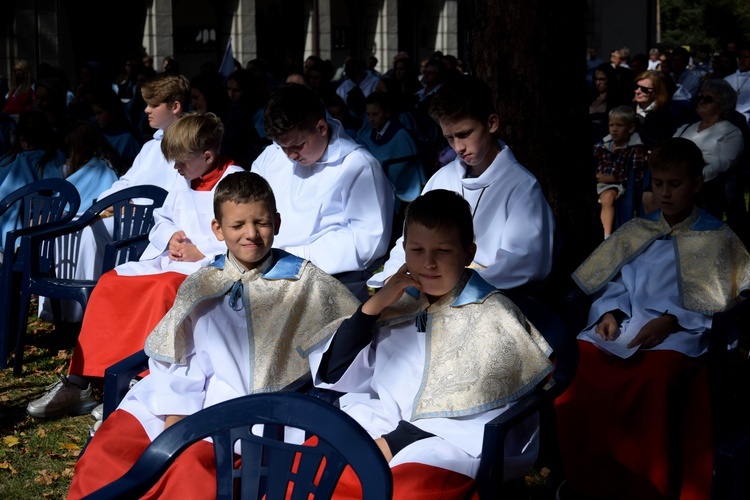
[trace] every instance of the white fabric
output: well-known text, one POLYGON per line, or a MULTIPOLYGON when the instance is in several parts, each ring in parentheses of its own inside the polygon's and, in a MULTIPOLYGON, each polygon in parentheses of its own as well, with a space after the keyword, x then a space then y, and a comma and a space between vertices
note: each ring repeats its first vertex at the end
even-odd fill
POLYGON ((380 77, 367 70, 364 80, 358 84, 354 83, 351 79, 348 78, 341 83, 336 89, 336 93, 346 102, 348 93, 356 86, 359 86, 365 97, 369 96, 375 89, 380 80, 380 77))
MULTIPOLYGON (((186 183, 176 183, 174 188, 168 195, 162 207, 155 210, 154 215, 155 223, 149 234, 149 244, 139 260, 119 265, 115 269, 119 276, 133 276, 173 272, 189 275, 201 267, 212 262, 216 256, 226 252, 226 244, 218 240, 211 229, 211 222, 213 218, 213 202, 214 192, 218 183, 209 191, 195 191, 186 183), (169 256, 168 243, 171 237, 179 230, 184 231, 186 235, 204 256, 200 261, 194 262, 173 261, 169 256)), ((222 175, 222 179, 231 173, 243 171, 241 167, 231 164, 222 175)))
POLYGON ((274 241, 274 246, 311 261, 329 274, 365 270, 386 252, 391 229, 394 199, 393 188, 385 176, 379 163, 363 146, 350 139, 336 120, 329 120, 330 142, 321 159, 309 167, 300 165, 288 158, 276 143, 268 146, 253 164, 252 171, 262 175, 272 187, 282 221, 280 231, 274 241))
POLYGON ((712 316, 686 310, 679 305, 680 291, 678 285, 676 257, 673 240, 656 240, 639 256, 623 267, 619 275, 605 286, 597 295, 590 310, 587 328, 577 337, 595 344, 606 351, 626 359, 636 351, 638 347, 627 349, 627 345, 647 322, 668 313, 677 317, 680 331, 670 334, 662 343, 649 350, 669 350, 676 351, 691 357, 698 357, 707 351, 708 339, 704 334, 711 326, 712 316), (613 341, 603 341, 595 331, 596 325, 604 314, 614 310, 619 310, 626 314, 626 318, 621 326, 619 337, 613 341))
POLYGON ((725 80, 738 92, 736 110, 744 115, 746 119, 750 121, 750 71, 744 72, 737 70, 735 73, 725 77, 725 80))
MULTIPOLYGON (((554 221, 553 214, 535 177, 518 163, 508 146, 503 148, 489 168, 477 178, 465 178, 466 165, 458 158, 442 168, 431 177, 424 188, 423 193, 436 189, 446 189, 462 194, 474 212, 474 229, 476 236, 477 251, 473 267, 487 282, 500 289, 511 289, 528 283, 541 281, 549 274, 552 264, 554 221)), ((405 261, 403 246, 403 235, 393 247, 382 272, 375 274, 368 282, 369 286, 380 287, 387 278, 395 273, 405 261)))
POLYGON ((152 139, 146 142, 139 153, 135 158, 131 167, 117 181, 112 184, 111 188, 101 193, 99 199, 132 186, 141 185, 156 185, 170 192, 175 181, 185 182, 173 166, 173 162, 165 159, 161 150, 161 140, 164 134, 163 130, 157 130, 152 139))
POLYGON ((186 339, 193 344, 188 346, 187 365, 174 365, 149 359, 150 374, 135 385, 121 403, 120 407, 134 415, 143 425, 147 433, 152 440, 163 431, 165 415, 190 415, 204 408, 230 399, 249 394, 248 382, 252 375, 252 359, 249 344, 245 310, 235 311, 228 304, 228 295, 221 300, 210 300, 200 303, 185 321, 185 329, 193 334, 186 339))
POLYGON ((677 129, 673 137, 682 137, 693 141, 700 149, 707 164, 703 169, 704 180, 709 181, 715 178, 721 173, 726 171, 737 162, 744 149, 744 141, 741 130, 726 120, 723 120, 701 131, 698 130, 699 122, 688 125, 684 125, 677 129))
MULTIPOLYGON (((376 398, 351 400, 341 408, 356 420, 374 439, 396 429, 400 420, 409 421, 414 401, 422 381, 425 364, 425 333, 418 332, 412 321, 394 326, 380 329, 377 334, 376 352, 370 344, 360 352, 339 381, 333 384, 323 383, 317 375, 321 359, 330 342, 310 354, 310 362, 316 386, 343 392, 372 394, 376 398)), ((477 477, 485 424, 508 409, 511 405, 506 406, 467 417, 418 419, 410 423, 436 436, 411 443, 396 454, 388 465, 392 467, 404 463, 421 463, 454 471, 472 477, 477 477)), ((505 478, 510 479, 525 474, 532 467, 538 452, 538 418, 533 417, 511 431, 506 439, 505 478)))

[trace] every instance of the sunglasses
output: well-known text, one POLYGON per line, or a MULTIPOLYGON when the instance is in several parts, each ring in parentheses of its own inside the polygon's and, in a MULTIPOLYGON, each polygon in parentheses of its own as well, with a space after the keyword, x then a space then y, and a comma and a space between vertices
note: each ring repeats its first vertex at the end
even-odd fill
POLYGON ((706 95, 698 95, 698 102, 702 102, 706 104, 711 104, 717 101, 712 96, 706 95))
POLYGON ((638 85, 637 88, 639 90, 643 93, 648 94, 650 94, 654 92, 654 88, 645 87, 645 86, 638 85))

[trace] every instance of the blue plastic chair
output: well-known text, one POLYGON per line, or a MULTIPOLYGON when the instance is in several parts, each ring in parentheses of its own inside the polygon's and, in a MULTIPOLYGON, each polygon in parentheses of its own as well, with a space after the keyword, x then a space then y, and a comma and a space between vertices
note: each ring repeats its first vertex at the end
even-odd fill
MULTIPOLYGON (((506 411, 485 425, 481 460, 477 477, 477 487, 480 498, 485 499, 506 497, 504 474, 504 456, 506 436, 514 427, 533 415, 544 410, 552 411, 553 400, 565 391, 575 377, 578 361, 578 349, 573 326, 538 300, 531 296, 510 292, 505 292, 522 311, 526 317, 541 333, 553 349, 554 372, 533 391, 525 395, 506 411)), ((542 420, 541 425, 555 425, 554 422, 546 422, 542 420)))
MULTIPOLYGON (((25 258, 28 253, 25 246, 27 241, 25 237, 35 232, 63 225, 74 217, 80 205, 80 197, 74 185, 60 178, 51 178, 34 182, 11 193, 0 202, 0 217, 10 210, 18 208, 18 218, 17 229, 5 233, 3 253, 4 258, 0 271, 0 288, 2 299, 0 303, 0 368, 6 368, 9 351, 11 334, 19 326, 16 321, 20 295, 19 285, 25 258), (18 242, 21 246, 16 250, 18 242)), ((23 325, 27 324, 24 318, 23 325)))
POLYGON ((32 295, 43 296, 52 299, 52 307, 55 320, 58 324, 61 318, 59 300, 76 300, 85 312, 89 297, 98 281, 73 279, 74 263, 77 253, 77 239, 74 235, 97 220, 105 209, 113 207, 113 240, 106 245, 101 274, 122 263, 138 259, 148 244, 148 234, 153 224, 153 211, 162 206, 168 192, 159 186, 143 185, 124 189, 96 202, 76 220, 65 225, 37 232, 27 237, 26 250, 30 256, 40 256, 40 258, 26 258, 21 281, 21 291, 14 371, 15 376, 21 375, 26 320, 28 316, 29 303, 32 295), (64 257, 55 259, 55 252, 61 248, 54 240, 69 236, 69 245, 62 245, 64 257), (132 204, 130 200, 135 199, 151 200, 151 204, 132 204))
POLYGON ((159 479, 180 453, 190 445, 206 437, 212 437, 216 457, 217 499, 283 499, 290 483, 295 485, 290 499, 330 498, 342 472, 347 465, 351 466, 361 482, 364 499, 389 499, 392 495, 392 478, 388 464, 372 438, 356 421, 334 406, 310 396, 296 393, 272 393, 251 395, 233 399, 204 409, 182 420, 159 435, 124 476, 86 497, 90 500, 140 497, 159 479), (303 446, 268 437, 254 434, 251 427, 258 424, 281 429, 285 426, 301 429, 318 438, 318 446, 303 446), (240 468, 235 468, 235 445, 239 440, 242 460, 240 468), (326 466, 318 483, 315 478, 324 458, 326 466), (292 473, 294 458, 299 457, 299 467, 292 473))

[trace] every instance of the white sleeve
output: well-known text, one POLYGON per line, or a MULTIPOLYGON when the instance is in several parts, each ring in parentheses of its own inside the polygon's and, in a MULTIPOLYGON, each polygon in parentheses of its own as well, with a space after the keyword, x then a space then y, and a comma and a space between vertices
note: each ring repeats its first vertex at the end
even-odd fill
POLYGON ((625 314, 626 317, 632 317, 632 310, 631 306, 630 293, 627 289, 620 273, 616 278, 607 283, 603 289, 598 292, 590 308, 586 331, 598 323, 602 316, 606 313, 614 310, 618 310, 625 314))
POLYGON ((741 131, 735 127, 729 133, 717 139, 716 143, 710 148, 706 148, 703 152, 703 158, 707 164, 703 170, 704 179, 707 181, 713 179, 723 172, 727 171, 737 160, 743 151, 744 147, 744 142, 741 131))
POLYGON ((282 249, 311 261, 329 274, 365 269, 385 252, 389 239, 392 221, 393 203, 394 197, 393 190, 385 178, 381 168, 374 159, 370 160, 360 156, 361 160, 368 163, 360 168, 352 168, 346 178, 342 178, 342 188, 346 193, 342 225, 333 226, 314 241, 306 245, 288 246, 282 249))
POLYGON ((180 190, 176 189, 169 192, 162 206, 154 211, 154 225, 149 234, 149 240, 150 244, 162 252, 166 250, 172 235, 180 229, 173 221, 173 216, 176 199, 176 195, 180 190))

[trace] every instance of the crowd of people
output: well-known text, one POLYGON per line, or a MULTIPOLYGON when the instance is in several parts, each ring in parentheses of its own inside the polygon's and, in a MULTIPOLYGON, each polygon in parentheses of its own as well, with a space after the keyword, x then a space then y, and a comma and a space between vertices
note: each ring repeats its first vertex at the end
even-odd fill
MULTIPOLYGON (((98 281, 84 313, 64 318, 82 325, 67 373, 26 409, 36 419, 90 413, 97 419, 94 436, 76 467, 69 498, 81 498, 122 475, 157 435, 202 408, 242 395, 278 390, 309 371, 316 386, 344 393, 340 406, 369 432, 391 466, 395 498, 465 498, 475 496, 484 425, 509 408, 551 374, 553 352, 543 336, 503 291, 533 295, 544 287, 553 265, 555 218, 538 182, 499 137, 500 119, 488 84, 464 72, 457 58, 436 53, 419 65, 400 51, 385 74, 375 72, 376 61, 350 57, 339 71, 315 55, 278 78, 257 59, 223 77, 212 63, 188 80, 176 60, 166 57, 158 74, 148 60, 130 59, 119 83, 105 79, 98 63, 84 65, 78 87, 69 90, 51 67, 45 79, 31 80, 20 61, 6 103, 8 149, 0 161, 0 199, 18 186, 50 176, 67 178, 83 191, 88 202, 136 185, 158 185, 167 191, 142 257, 99 276, 92 266, 81 273, 98 281), (117 410, 102 422, 101 383, 106 367, 142 349, 149 355, 149 373, 134 385, 117 410)), ((750 284, 750 254, 730 226, 747 212, 721 196, 739 183, 748 126, 741 83, 750 78, 750 47, 739 46, 736 73, 699 75, 685 49, 630 59, 625 50, 613 51, 610 64, 590 60, 592 144, 604 242, 573 274, 573 283, 592 299, 588 323, 578 335, 579 369, 573 384, 555 403, 566 482, 559 495, 574 498, 707 498, 711 482, 712 442, 694 436, 710 426, 704 356, 713 313, 727 309, 750 284), (635 191, 643 208, 640 218, 616 216, 617 202, 635 191)), ((211 447, 204 442, 192 446, 146 495, 210 497, 215 485, 211 447)), ((536 414, 509 432, 505 448, 504 478, 521 478, 533 465, 539 449, 539 420, 536 414)), ((79 261, 88 263, 114 229, 107 213, 83 233, 79 261)), ((361 498, 357 477, 343 474, 336 498, 361 498)))
POLYGON ((750 45, 731 43, 722 51, 717 51, 708 64, 697 63, 687 48, 681 46, 662 52, 658 49, 631 57, 628 48, 612 50, 609 63, 602 61, 594 52, 589 54, 589 67, 591 136, 597 173, 611 173, 614 163, 619 165, 612 181, 618 188, 610 187, 600 194, 602 221, 606 238, 614 226, 614 200, 627 198, 626 205, 635 209, 618 214, 617 223, 625 222, 635 214, 642 215, 655 209, 650 189, 648 173, 643 160, 648 152, 666 139, 674 136, 687 137, 699 146, 708 164, 704 170, 705 183, 698 205, 720 219, 724 219, 748 243, 748 212, 744 196, 750 159, 750 126, 750 92, 742 86, 750 76, 750 45), (632 107, 636 114, 635 127, 627 135, 640 143, 627 146, 628 138, 621 138, 617 144, 613 144, 613 129, 622 115, 614 109, 624 105, 632 107))

